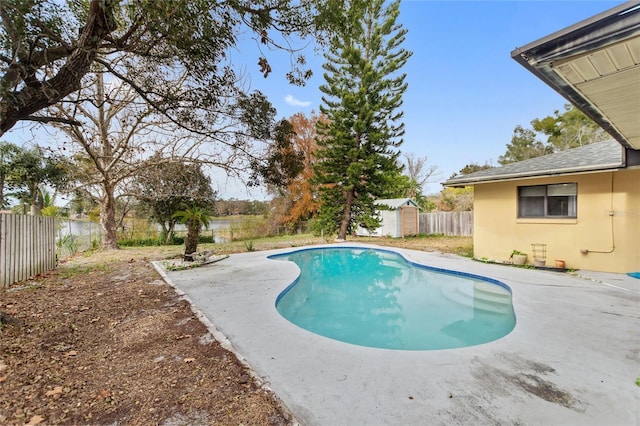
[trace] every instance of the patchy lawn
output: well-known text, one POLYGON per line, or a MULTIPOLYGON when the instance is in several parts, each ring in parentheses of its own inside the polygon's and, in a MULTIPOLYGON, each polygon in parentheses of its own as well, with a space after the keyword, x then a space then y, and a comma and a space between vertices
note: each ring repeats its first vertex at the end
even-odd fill
MULTIPOLYGON (((291 423, 290 416, 273 393, 263 388, 233 354, 222 348, 197 319, 188 305, 158 275, 149 262, 179 255, 183 247, 149 247, 80 255, 70 259, 48 274, 0 290, 0 311, 10 315, 13 320, 0 329, 0 424, 213 424, 282 425, 291 423)), ((471 238, 443 237, 397 239, 359 238, 352 241, 468 255, 472 253, 471 238)), ((307 235, 201 246, 218 254, 299 246, 325 242, 307 235)))
POLYGON ((473 257, 473 237, 425 236, 419 237, 408 237, 404 239, 395 238, 361 237, 352 240, 358 242, 397 247, 430 252, 434 252, 451 253, 466 257, 473 257))

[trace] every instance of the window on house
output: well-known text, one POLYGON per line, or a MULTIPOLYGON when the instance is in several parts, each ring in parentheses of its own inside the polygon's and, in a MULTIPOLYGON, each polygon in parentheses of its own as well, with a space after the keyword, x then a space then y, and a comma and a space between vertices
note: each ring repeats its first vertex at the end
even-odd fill
POLYGON ((518 187, 518 217, 524 218, 557 217, 564 217, 573 218, 577 217, 577 183, 559 184, 518 187))

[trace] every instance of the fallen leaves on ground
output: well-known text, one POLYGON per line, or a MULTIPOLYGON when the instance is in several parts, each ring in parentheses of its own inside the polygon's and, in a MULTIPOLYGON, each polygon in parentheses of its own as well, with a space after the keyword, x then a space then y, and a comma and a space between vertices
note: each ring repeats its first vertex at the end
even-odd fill
POLYGON ((45 393, 46 396, 55 396, 61 394, 63 391, 63 387, 61 386, 56 386, 54 389, 50 390, 45 393))
POLYGON ((45 420, 42 416, 36 415, 34 415, 26 425, 27 426, 34 426, 39 424, 45 420))
POLYGON ((17 284, 8 289, 0 289, 0 312, 8 313, 19 321, 0 328, 0 425, 69 424, 213 424, 280 425, 291 423, 275 396, 257 385, 234 355, 220 346, 193 313, 188 303, 180 298, 171 287, 165 284, 147 261, 123 250, 73 259, 52 272, 29 282, 17 284))

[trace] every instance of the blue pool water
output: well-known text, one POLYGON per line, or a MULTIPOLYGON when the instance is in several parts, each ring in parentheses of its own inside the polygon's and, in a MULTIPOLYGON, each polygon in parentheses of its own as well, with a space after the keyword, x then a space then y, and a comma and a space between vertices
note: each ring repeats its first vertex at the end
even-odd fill
POLYGON ((511 291, 507 286, 494 280, 473 275, 441 270, 411 263, 396 253, 380 249, 344 248, 307 249, 270 257, 275 259, 292 261, 300 267, 301 273, 298 279, 278 296, 276 307, 280 314, 293 323, 314 333, 340 341, 368 347, 409 350, 429 350, 465 347, 489 342, 507 335, 515 327, 515 317, 511 301, 511 291))

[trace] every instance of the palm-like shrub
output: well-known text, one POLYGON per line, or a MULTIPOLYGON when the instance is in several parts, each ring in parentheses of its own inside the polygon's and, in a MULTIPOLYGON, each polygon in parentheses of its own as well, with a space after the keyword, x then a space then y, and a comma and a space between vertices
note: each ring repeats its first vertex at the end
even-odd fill
POLYGON ((178 219, 179 222, 187 225, 187 236, 185 240, 185 250, 183 259, 186 261, 193 261, 193 253, 197 252, 197 247, 202 227, 208 229, 211 216, 209 211, 197 205, 185 205, 183 210, 176 212, 173 216, 178 219))

